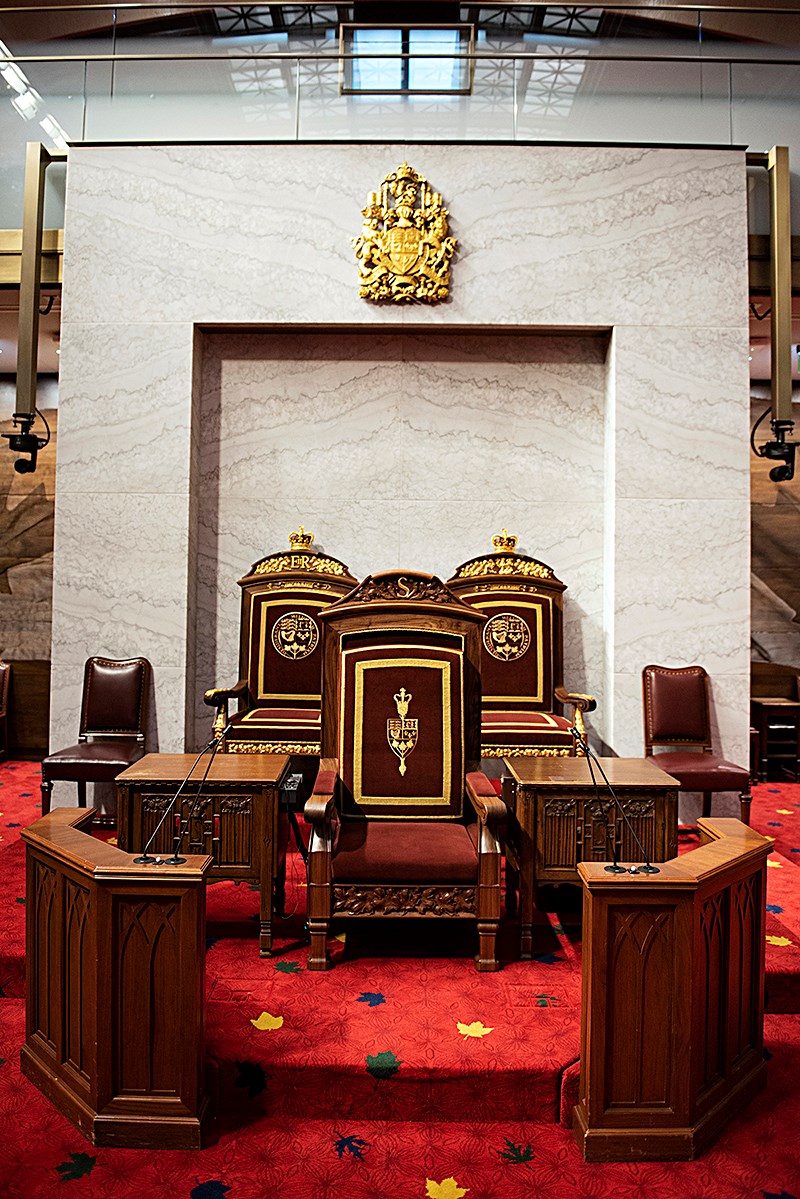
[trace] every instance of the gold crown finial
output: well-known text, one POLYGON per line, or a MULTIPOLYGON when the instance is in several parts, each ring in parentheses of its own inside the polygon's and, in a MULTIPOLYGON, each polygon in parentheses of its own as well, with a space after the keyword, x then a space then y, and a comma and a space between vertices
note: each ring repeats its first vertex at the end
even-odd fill
POLYGON ((403 719, 406 717, 410 702, 413 697, 411 693, 406 692, 405 687, 402 687, 399 692, 394 694, 393 698, 396 704, 398 715, 403 719))
POLYGON ((518 538, 514 535, 508 534, 507 529, 502 527, 501 533, 492 537, 492 544, 495 552, 502 553, 514 553, 518 538))
POLYGON ((314 539, 314 534, 310 532, 306 532, 301 524, 297 530, 289 534, 289 542, 292 550, 298 552, 306 552, 310 550, 314 539))

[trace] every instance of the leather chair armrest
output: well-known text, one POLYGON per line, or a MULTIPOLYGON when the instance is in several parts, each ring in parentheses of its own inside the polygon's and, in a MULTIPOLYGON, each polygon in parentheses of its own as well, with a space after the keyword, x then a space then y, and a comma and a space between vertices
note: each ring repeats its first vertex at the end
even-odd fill
POLYGON ((470 772, 466 777, 466 787, 467 795, 480 820, 493 834, 498 840, 502 839, 507 813, 506 805, 498 796, 494 788, 483 772, 470 772))
POLYGON ((322 758, 312 792, 305 804, 303 812, 304 822, 313 826, 318 832, 324 827, 330 825, 336 812, 336 802, 339 780, 337 758, 322 758))

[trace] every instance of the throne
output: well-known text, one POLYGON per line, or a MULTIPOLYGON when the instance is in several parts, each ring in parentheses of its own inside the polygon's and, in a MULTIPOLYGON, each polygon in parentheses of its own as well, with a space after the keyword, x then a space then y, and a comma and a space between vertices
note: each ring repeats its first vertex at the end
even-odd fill
POLYGON ((232 687, 206 690, 204 702, 216 709, 214 732, 218 735, 231 723, 224 747, 228 752, 255 752, 318 755, 320 751, 321 664, 322 656, 319 611, 348 593, 358 583, 342 562, 312 550, 313 536, 301 527, 289 536, 290 553, 279 551, 260 559, 239 582, 242 592, 240 634, 239 681, 232 687), (229 716, 228 706, 231 700, 237 701, 238 710, 229 716))
POLYGON ((562 685, 563 658, 562 597, 565 587, 549 566, 529 556, 516 553, 517 538, 504 530, 492 539, 493 553, 469 560, 458 567, 447 585, 460 599, 488 617, 483 629, 481 750, 483 758, 503 758, 523 756, 568 756, 575 753, 575 743, 570 731, 571 723, 583 734, 583 713, 594 710, 597 702, 589 695, 567 692, 562 685), (564 703, 572 708, 572 721, 561 715, 564 703))
POLYGON ((479 935, 478 971, 497 970, 496 937, 500 912, 500 846, 505 808, 487 779, 477 770, 480 754, 480 632, 486 616, 460 601, 438 578, 422 573, 393 571, 370 576, 352 593, 320 614, 324 639, 322 755, 319 774, 303 814, 311 829, 308 864, 308 922, 312 941, 308 969, 321 970, 329 966, 326 944, 332 917, 451 917, 476 921, 479 935))

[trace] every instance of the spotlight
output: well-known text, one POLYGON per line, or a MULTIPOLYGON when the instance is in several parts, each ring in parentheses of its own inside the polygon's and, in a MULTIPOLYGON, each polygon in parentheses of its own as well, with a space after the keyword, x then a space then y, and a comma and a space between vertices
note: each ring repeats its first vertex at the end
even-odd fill
POLYGON ((756 449, 752 435, 751 442, 754 451, 757 455, 781 463, 770 470, 769 477, 774 482, 785 482, 794 478, 795 459, 797 443, 786 441, 787 435, 793 430, 793 422, 773 419, 771 424, 775 440, 768 441, 756 449))

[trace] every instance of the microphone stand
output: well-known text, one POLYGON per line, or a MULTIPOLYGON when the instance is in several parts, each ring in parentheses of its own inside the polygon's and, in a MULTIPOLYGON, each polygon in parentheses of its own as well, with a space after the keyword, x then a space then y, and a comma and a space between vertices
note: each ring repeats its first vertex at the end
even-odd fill
MULTIPOLYGON (((599 794, 593 767, 594 761, 612 798, 617 811, 624 821, 644 861, 644 865, 627 867, 619 865, 616 848, 616 837, 612 842, 612 864, 605 866, 605 871, 610 873, 649 874, 660 873, 660 869, 652 864, 624 809, 622 804, 613 789, 598 758, 589 747, 587 741, 574 725, 570 730, 586 759, 595 792, 599 794)), ((606 821, 606 839, 608 842, 608 825, 606 821)))
POLYGON ((222 731, 202 748, 165 810, 147 842, 142 855, 134 859, 134 864, 147 865, 157 864, 160 860, 150 855, 149 850, 167 817, 174 811, 177 801, 187 785, 195 768, 203 755, 212 750, 211 755, 188 817, 183 821, 181 831, 175 839, 172 857, 165 860, 164 864, 177 865, 184 863, 187 859, 178 857, 178 851, 189 822, 196 808, 197 801, 207 778, 212 763, 220 745, 232 727, 230 722, 222 731))

